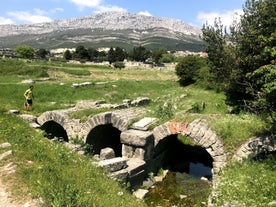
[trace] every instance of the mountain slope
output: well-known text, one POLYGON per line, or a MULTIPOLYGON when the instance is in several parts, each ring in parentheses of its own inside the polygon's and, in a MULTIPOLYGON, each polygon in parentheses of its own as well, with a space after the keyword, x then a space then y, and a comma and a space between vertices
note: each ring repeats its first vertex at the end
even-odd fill
POLYGON ((37 48, 45 48, 47 49, 65 47, 74 47, 81 44, 87 47, 112 47, 119 46, 127 49, 140 45, 151 48, 163 48, 169 50, 190 50, 197 51, 202 50, 204 45, 200 38, 201 32, 199 28, 189 25, 179 20, 167 18, 147 16, 122 12, 109 12, 93 15, 80 18, 61 20, 51 22, 28 25, 0 25, 0 47, 14 47, 23 44, 27 44, 37 48))

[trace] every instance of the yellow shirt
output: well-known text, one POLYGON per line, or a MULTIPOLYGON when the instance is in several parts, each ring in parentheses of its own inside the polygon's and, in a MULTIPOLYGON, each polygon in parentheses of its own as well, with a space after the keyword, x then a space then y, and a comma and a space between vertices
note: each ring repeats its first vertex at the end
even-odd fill
POLYGON ((25 96, 27 100, 29 100, 33 98, 32 90, 31 89, 27 89, 24 94, 24 96, 25 96))

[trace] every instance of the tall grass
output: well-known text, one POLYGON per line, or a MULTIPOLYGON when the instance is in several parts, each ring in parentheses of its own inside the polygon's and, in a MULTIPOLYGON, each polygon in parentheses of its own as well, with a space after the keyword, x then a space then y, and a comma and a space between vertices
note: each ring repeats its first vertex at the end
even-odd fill
POLYGON ((105 172, 91 164, 91 159, 80 156, 69 150, 62 145, 57 143, 53 143, 44 138, 41 134, 36 132, 32 129, 21 119, 12 115, 0 114, 0 143, 4 142, 8 142, 12 144, 13 155, 12 160, 17 166, 17 175, 14 181, 14 193, 17 193, 18 197, 24 197, 23 192, 15 186, 27 186, 29 190, 26 192, 34 198, 42 198, 43 202, 42 206, 48 207, 50 206, 54 207, 69 206, 76 207, 91 206, 119 206, 144 206, 143 202, 138 202, 133 196, 118 183, 108 178, 105 172))
MULTIPOLYGON (((90 75, 71 74, 71 79, 60 79, 56 81, 40 82, 35 83, 34 93, 35 97, 33 109, 30 113, 37 115, 49 110, 66 108, 80 100, 103 100, 112 104, 121 103, 125 99, 135 99, 139 97, 148 97, 152 100, 149 105, 143 106, 148 112, 147 116, 152 116, 160 119, 154 124, 161 124, 169 120, 185 122, 190 122, 197 118, 207 119, 209 125, 220 137, 229 154, 234 153, 236 148, 251 137, 271 131, 271 125, 259 116, 248 114, 229 114, 229 108, 224 102, 225 98, 224 94, 202 89, 194 85, 182 87, 177 83, 175 75, 171 72, 141 69, 133 70, 115 70, 107 67, 101 68, 84 65, 69 65, 65 63, 33 62, 29 63, 16 60, 0 60, 0 142, 8 141, 12 143, 14 154, 13 159, 19 167, 15 178, 19 184, 26 185, 33 197, 42 197, 46 206, 143 206, 141 202, 136 202, 119 184, 107 178, 104 172, 91 165, 89 160, 78 156, 59 145, 51 143, 44 139, 42 135, 32 130, 26 123, 14 116, 5 114, 10 109, 19 109, 22 113, 26 113, 23 108, 24 99, 23 94, 29 85, 20 83, 23 79, 39 77, 38 73, 31 71, 46 71, 50 68, 54 67, 65 72, 72 70, 89 71, 90 75), (87 87, 72 88, 72 82, 90 81, 94 84, 87 87), (104 82, 104 84, 97 84, 97 82, 104 82)), ((230 203, 236 201, 243 206, 265 206, 275 198, 275 177, 273 173, 276 158, 263 162, 251 162, 229 165, 221 176, 222 183, 218 189, 217 206, 223 205, 234 206, 230 203), (252 193, 247 191, 245 187, 253 189, 252 193), (250 175, 254 175, 252 180, 249 179, 250 175)), ((73 115, 74 118, 80 118, 84 121, 88 116, 105 111, 105 109, 91 109, 73 115)))

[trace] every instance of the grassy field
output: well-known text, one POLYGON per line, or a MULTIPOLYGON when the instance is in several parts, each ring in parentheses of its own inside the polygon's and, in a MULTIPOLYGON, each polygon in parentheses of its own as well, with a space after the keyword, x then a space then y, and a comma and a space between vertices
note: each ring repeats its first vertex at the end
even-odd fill
MULTIPOLYGON (((81 100, 104 100, 111 104, 121 103, 125 99, 135 99, 139 97, 148 97, 152 100, 146 107, 149 116, 160 118, 158 124, 168 120, 191 121, 197 118, 205 118, 214 131, 218 133, 230 155, 235 151, 235 149, 251 137, 270 132, 272 127, 270 123, 258 116, 246 113, 236 114, 231 114, 231 108, 224 103, 225 98, 224 94, 206 90, 194 85, 182 87, 178 84, 176 75, 172 71, 140 68, 116 70, 107 66, 77 65, 62 63, 13 61, 9 60, 0 60, 0 99, 1 103, 0 110, 0 143, 7 141, 12 144, 14 153, 12 159, 18 166, 17 174, 12 179, 14 183, 14 192, 18 197, 29 194, 33 197, 41 197, 44 201, 46 206, 138 206, 144 206, 145 204, 136 200, 119 184, 107 178, 101 170, 93 167, 88 159, 76 155, 59 145, 53 144, 44 139, 41 133, 36 132, 16 116, 4 113, 11 109, 16 109, 23 113, 29 113, 37 115, 49 110, 67 108, 81 100), (25 112, 23 106, 24 100, 23 93, 30 85, 22 82, 27 79, 37 80, 34 84, 34 106, 32 112, 25 112), (87 81, 92 82, 90 86, 76 88, 72 87, 72 83, 81 83, 87 81), (40 81, 42 77, 51 77, 49 81, 40 81), (205 103, 206 107, 202 109, 202 103, 205 103), (57 184, 58 188, 53 187, 57 184), (19 189, 18 185, 23 187, 19 189)), ((258 183, 244 182, 233 178, 235 173, 237 178, 249 176, 256 169, 261 168, 255 174, 261 176, 266 175, 266 183, 276 183, 271 171, 275 169, 275 158, 266 163, 256 162, 252 164, 230 165, 221 176, 224 181, 220 195, 217 200, 218 206, 223 203, 237 199, 236 192, 230 191, 232 184, 241 190, 240 185, 251 188, 253 192, 262 190, 258 183)), ((249 195, 254 204, 249 206, 264 206, 275 199, 275 184, 260 191, 260 196, 270 193, 266 200, 255 198, 253 193, 249 195)), ((76 118, 85 119, 89 116, 103 111, 94 109, 79 112, 72 115, 76 118)), ((245 194, 238 198, 241 204, 248 204, 245 194)), ((1 161, 0 166, 6 164, 1 161)))

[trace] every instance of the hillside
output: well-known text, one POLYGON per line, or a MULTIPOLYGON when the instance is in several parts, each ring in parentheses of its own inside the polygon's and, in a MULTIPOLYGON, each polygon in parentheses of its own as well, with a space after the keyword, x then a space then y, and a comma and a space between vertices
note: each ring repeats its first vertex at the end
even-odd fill
POLYGON ((81 44, 93 47, 102 47, 119 46, 127 49, 132 47, 141 45, 151 48, 163 48, 167 50, 182 50, 201 51, 204 46, 203 42, 200 38, 201 32, 200 28, 189 25, 179 20, 168 18, 157 17, 134 14, 123 12, 108 12, 95 15, 86 16, 81 18, 67 19, 44 23, 25 25, 0 25, 0 47, 14 47, 18 45, 25 44, 38 48, 43 48, 50 49, 64 47, 74 47, 81 44))

